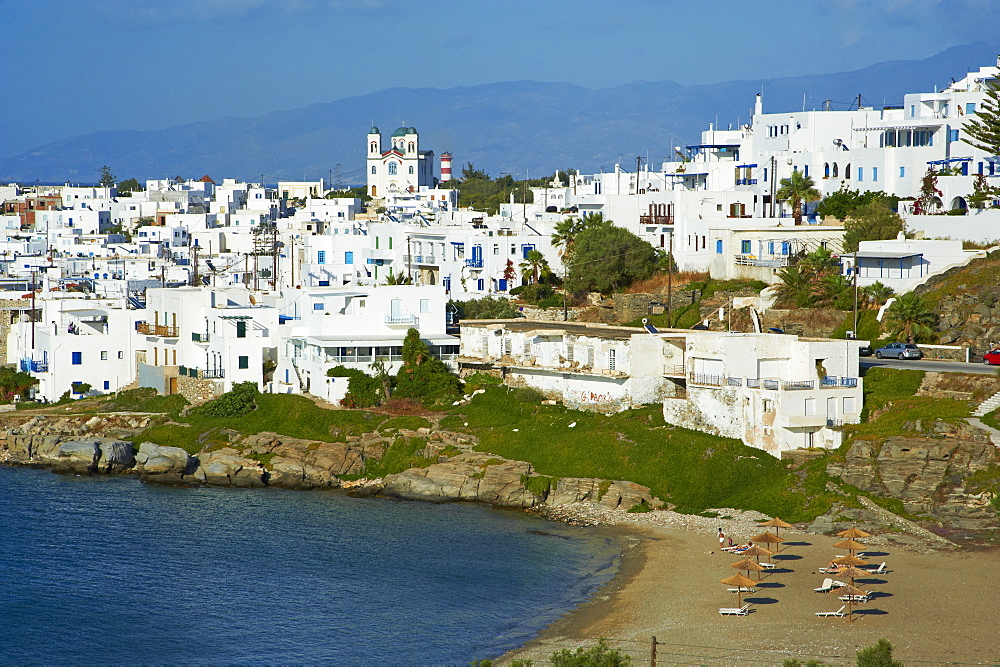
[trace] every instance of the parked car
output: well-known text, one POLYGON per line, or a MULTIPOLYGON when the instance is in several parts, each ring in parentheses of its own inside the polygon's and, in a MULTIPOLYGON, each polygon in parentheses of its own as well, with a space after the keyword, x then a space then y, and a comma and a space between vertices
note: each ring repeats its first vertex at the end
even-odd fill
POLYGON ((989 365, 1000 365, 1000 349, 994 349, 990 351, 983 354, 983 363, 989 365))
POLYGON ((866 344, 859 347, 859 356, 864 357, 868 357, 873 356, 874 352, 870 344, 866 344))
POLYGON ((883 358, 912 359, 922 359, 922 353, 916 345, 911 343, 892 343, 876 350, 874 355, 879 359, 883 358))

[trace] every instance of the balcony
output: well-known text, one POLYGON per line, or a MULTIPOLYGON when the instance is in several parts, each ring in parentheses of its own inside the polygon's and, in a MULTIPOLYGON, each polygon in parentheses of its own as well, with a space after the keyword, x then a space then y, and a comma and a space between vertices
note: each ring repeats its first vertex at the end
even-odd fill
POLYGON ((668 215, 640 215, 640 225, 674 225, 674 216, 670 214, 668 215))
POLYGON ((209 369, 205 370, 199 370, 199 377, 203 379, 221 379, 225 377, 225 373, 224 369, 209 369))
POLYGON ((384 316, 384 324, 395 325, 411 325, 416 326, 420 320, 416 315, 409 313, 389 313, 384 316))
POLYGON ((178 330, 176 326, 160 325, 155 325, 144 322, 136 322, 136 331, 140 334, 174 338, 178 337, 178 330))
POLYGON ((207 333, 200 333, 192 332, 191 337, 192 337, 192 341, 200 343, 206 343, 210 342, 210 334, 206 332, 207 333))
POLYGON ((754 178, 744 178, 740 179, 736 179, 735 184, 739 186, 740 185, 756 185, 758 181, 754 178))
POLYGON ((20 359, 20 370, 26 372, 48 372, 48 363, 45 361, 33 360, 28 358, 20 359))
POLYGON ((465 259, 465 266, 471 268, 482 269, 484 265, 482 258, 471 258, 465 259))
POLYGON ((769 259, 762 259, 758 258, 754 255, 742 254, 737 254, 734 258, 735 265, 774 268, 783 268, 789 266, 789 261, 787 257, 777 257, 769 259))
POLYGON ((846 377, 824 376, 820 383, 820 388, 834 388, 838 387, 853 388, 857 388, 858 378, 846 377))

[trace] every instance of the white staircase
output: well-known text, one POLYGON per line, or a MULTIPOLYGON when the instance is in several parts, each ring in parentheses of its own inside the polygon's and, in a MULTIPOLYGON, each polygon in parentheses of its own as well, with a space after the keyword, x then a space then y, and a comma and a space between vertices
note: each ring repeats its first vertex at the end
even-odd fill
POLYGON ((988 398, 975 409, 972 413, 974 417, 981 417, 1000 407, 1000 391, 999 391, 988 398))

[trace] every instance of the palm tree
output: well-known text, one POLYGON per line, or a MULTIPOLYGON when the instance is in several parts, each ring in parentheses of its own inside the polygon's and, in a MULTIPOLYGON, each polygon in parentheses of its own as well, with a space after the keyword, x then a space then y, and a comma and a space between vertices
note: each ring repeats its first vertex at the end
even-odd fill
POLYGON ((933 327, 937 321, 937 316, 926 302, 914 292, 908 292, 895 300, 886 310, 886 321, 892 328, 895 336, 904 335, 907 342, 912 343, 921 338, 927 339, 933 335, 933 327))
POLYGON ((802 172, 797 170, 792 172, 791 177, 780 180, 780 187, 776 194, 778 200, 790 200, 793 210, 793 215, 796 225, 801 225, 803 213, 803 203, 821 200, 821 194, 814 188, 815 184, 811 177, 807 176, 802 172))
POLYGON ((528 281, 529 277, 531 283, 537 283, 541 277, 545 277, 552 273, 546 260, 541 252, 537 250, 530 250, 525 259, 520 265, 521 272, 523 281, 528 281))
POLYGON ((583 214, 581 221, 581 227, 579 231, 590 228, 595 227, 610 226, 613 222, 609 219, 605 219, 603 213, 599 212, 587 212, 583 214))
POLYGON ((798 307, 810 306, 813 300, 812 291, 812 286, 808 277, 802 272, 798 266, 790 266, 779 271, 778 276, 782 281, 778 286, 777 293, 778 301, 782 303, 791 303, 798 307))
POLYGON ((895 295, 894 290, 878 281, 861 289, 862 300, 865 305, 870 308, 879 308, 890 298, 895 295))
POLYGON ((583 222, 579 218, 571 217, 563 220, 556 224, 554 231, 551 238, 552 245, 559 249, 559 254, 565 264, 568 258, 572 255, 574 242, 577 235, 585 226, 583 222))
POLYGON ((838 267, 838 261, 830 250, 824 247, 819 247, 806 255, 796 263, 805 276, 812 282, 818 282, 834 272, 838 267))
POLYGON ((851 303, 853 295, 853 283, 843 275, 835 274, 826 276, 819 281, 818 288, 821 297, 823 301, 831 303, 834 307, 841 308, 851 308, 851 303))

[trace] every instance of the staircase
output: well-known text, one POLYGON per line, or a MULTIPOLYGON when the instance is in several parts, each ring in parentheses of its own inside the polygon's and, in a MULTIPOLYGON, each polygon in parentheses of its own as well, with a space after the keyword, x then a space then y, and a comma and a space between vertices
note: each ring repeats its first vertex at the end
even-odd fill
POLYGON ((981 417, 994 410, 1000 407, 1000 392, 998 392, 988 398, 975 409, 972 413, 974 417, 981 417))

